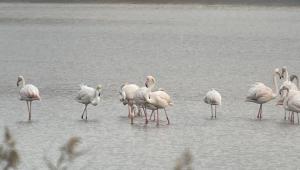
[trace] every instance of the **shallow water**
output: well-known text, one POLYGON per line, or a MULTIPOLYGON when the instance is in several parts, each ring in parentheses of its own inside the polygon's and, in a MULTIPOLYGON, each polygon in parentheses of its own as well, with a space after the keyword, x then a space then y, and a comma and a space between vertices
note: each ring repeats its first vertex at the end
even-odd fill
POLYGON ((53 160, 58 157, 58 148, 71 136, 80 136, 83 141, 81 147, 90 151, 75 161, 71 169, 172 169, 177 159, 185 148, 189 148, 194 158, 193 165, 194 169, 299 169, 300 132, 298 125, 292 125, 283 120, 283 109, 275 106, 274 101, 264 105, 263 120, 259 121, 255 118, 259 106, 252 103, 245 103, 244 99, 250 84, 259 80, 272 88, 272 70, 276 67, 287 66, 290 72, 299 75, 300 55, 300 8, 233 7, 189 5, 101 5, 27 4, 0 4, 0 91, 0 135, 5 125, 9 127, 17 141, 17 145, 22 159, 20 169, 46 169, 42 157, 46 155, 53 160), (153 121, 145 126, 142 118, 135 119, 134 125, 130 125, 127 116, 127 109, 119 101, 118 94, 119 86, 125 82, 134 82, 142 86, 146 75, 154 75, 157 80, 157 87, 163 87, 172 96, 175 106, 168 109, 171 125, 167 126, 163 113, 161 124, 158 128, 153 121), (88 107, 89 121, 82 121, 80 117, 84 106, 73 100, 81 82, 95 87, 99 82, 104 88, 102 101, 97 107, 88 107), (33 122, 27 122, 26 103, 18 101, 18 90, 16 82, 18 74, 23 75, 28 83, 34 84, 40 89, 42 101, 33 103, 33 122), (203 95, 211 88, 215 88, 222 94, 223 100, 216 120, 210 120, 210 107, 202 102, 203 95))

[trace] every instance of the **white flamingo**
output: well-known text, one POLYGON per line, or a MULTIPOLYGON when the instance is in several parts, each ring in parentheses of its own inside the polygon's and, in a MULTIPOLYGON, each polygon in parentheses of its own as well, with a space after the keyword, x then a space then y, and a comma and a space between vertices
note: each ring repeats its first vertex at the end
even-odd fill
POLYGON ((251 102, 255 103, 260 104, 259 110, 257 116, 258 120, 262 118, 262 106, 263 104, 268 102, 275 98, 278 94, 278 86, 276 77, 277 75, 281 76, 280 72, 278 68, 276 68, 273 73, 273 81, 275 88, 275 92, 269 87, 260 82, 256 82, 256 83, 252 85, 248 92, 248 94, 246 98, 246 102, 251 102))
POLYGON ((85 105, 85 107, 82 114, 81 118, 83 119, 85 113, 86 115, 86 121, 87 119, 87 107, 90 103, 91 104, 95 106, 98 105, 100 101, 100 98, 102 87, 103 86, 99 85, 95 89, 91 87, 86 86, 88 85, 80 85, 80 89, 77 96, 76 97, 76 101, 85 105))
POLYGON ((294 75, 291 77, 289 77, 289 72, 288 74, 287 68, 285 65, 282 69, 282 72, 281 73, 283 78, 285 78, 285 80, 280 88, 284 86, 287 88, 289 88, 289 90, 298 90, 298 89, 297 85, 290 80, 291 78, 294 79, 295 77, 295 75, 294 75))
POLYGON ((212 120, 214 116, 216 120, 216 107, 217 105, 221 105, 221 94, 217 91, 215 89, 211 89, 213 90, 208 91, 205 96, 203 100, 204 100, 204 102, 210 105, 211 105, 211 118, 212 120), (213 104, 215 107, 215 114, 213 114, 213 104))
MULTIPOLYGON (((281 73, 281 77, 284 78, 285 78, 285 80, 282 84, 279 89, 280 89, 284 86, 290 90, 298 90, 298 89, 297 85, 293 83, 293 80, 296 79, 298 83, 298 77, 295 75, 291 75, 293 76, 289 77, 289 72, 288 74, 287 67, 285 66, 283 67, 282 68, 281 73), (292 82, 291 80, 292 78, 292 82)), ((282 94, 277 102, 277 105, 283 105, 284 97, 285 96, 287 95, 282 94)), ((286 108, 285 110, 285 114, 284 118, 286 121, 286 108)))
POLYGON ((157 125, 159 125, 159 118, 158 109, 164 109, 166 118, 168 122, 169 125, 170 123, 166 110, 166 107, 173 106, 173 104, 170 96, 164 91, 158 90, 160 91, 151 92, 150 89, 149 89, 146 94, 145 97, 148 106, 149 103, 150 104, 152 108, 157 108, 157 125))
POLYGON ((146 79, 145 83, 145 87, 142 87, 138 89, 135 93, 134 97, 134 101, 135 105, 137 105, 138 108, 142 108, 144 112, 146 120, 145 121, 146 125, 148 122, 146 107, 146 101, 145 97, 147 92, 148 92, 148 90, 152 91, 155 86, 156 81, 154 77, 152 76, 147 76, 146 79))
POLYGON ((128 117, 132 118, 131 119, 131 124, 133 124, 134 101, 134 97, 135 93, 139 88, 140 87, 135 84, 124 83, 120 88, 120 100, 125 106, 127 103, 128 107, 128 117))
MULTIPOLYGON (((155 116, 156 117, 155 111, 158 111, 158 108, 151 104, 147 103, 146 102, 146 107, 147 109, 152 111, 149 118, 150 121, 152 117, 154 114, 154 120, 153 118, 154 122, 156 120, 155 116)), ((160 91, 166 91, 162 88, 157 89, 160 91)))
POLYGON ((285 86, 283 86, 280 90, 280 94, 284 94, 282 92, 286 90, 287 92, 283 95, 285 95, 283 105, 285 110, 293 112, 292 113, 291 118, 290 117, 291 123, 294 123, 294 112, 296 112, 297 113, 298 123, 299 125, 299 116, 298 114, 300 111, 300 91, 292 90, 285 86))
POLYGON ((20 100, 25 101, 26 101, 28 111, 29 115, 29 120, 31 120, 31 109, 32 101, 36 100, 40 100, 41 99, 40 96, 39 91, 37 87, 31 84, 25 84, 25 80, 23 76, 19 76, 17 82, 17 86, 19 87, 20 85, 20 93, 19 91, 20 99, 20 100), (20 84, 22 82, 21 86, 20 84))

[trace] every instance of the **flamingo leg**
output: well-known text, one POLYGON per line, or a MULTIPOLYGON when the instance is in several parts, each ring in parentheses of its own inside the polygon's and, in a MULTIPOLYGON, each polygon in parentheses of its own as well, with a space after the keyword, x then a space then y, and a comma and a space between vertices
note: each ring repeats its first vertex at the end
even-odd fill
MULTIPOLYGON (((28 101, 26 101, 28 111, 28 115, 29 117, 30 112, 29 105, 28 106, 28 101)), ((29 119, 30 118, 28 118, 28 119, 29 119)))
POLYGON ((299 117, 298 113, 299 115, 298 111, 297 113, 298 125, 299 123, 299 117))
POLYGON ((128 103, 128 118, 130 118, 130 107, 128 103))
POLYGON ((286 120, 286 114, 287 114, 285 109, 285 113, 284 120, 286 120))
POLYGON ((213 106, 211 104, 211 119, 213 119, 213 106))
POLYGON ((86 113, 86 121, 87 119, 87 106, 85 111, 86 113))
POLYGON ((130 112, 131 124, 133 124, 133 116, 134 118, 133 114, 135 113, 132 113, 133 109, 133 106, 130 107, 130 112))
POLYGON ((260 116, 260 121, 262 118, 262 103, 261 105, 260 116))
POLYGON ((87 106, 86 104, 81 117, 83 120, 83 117, 87 107, 87 106))
POLYGON ((290 121, 292 125, 293 123, 293 113, 292 111, 290 121))
POLYGON ((165 113, 168 123, 169 126, 170 123, 165 107, 164 109, 165 113))
POLYGON ((144 112, 145 116, 145 120, 146 118, 145 123, 148 124, 147 112, 145 107, 143 107, 144 112))
POLYGON ((29 104, 30 109, 29 116, 29 120, 31 120, 31 110, 32 106, 31 108, 32 104, 32 101, 30 101, 29 104))
MULTIPOLYGON (((145 106, 142 106, 142 109, 144 113, 144 115, 146 114, 146 107, 145 106)), ((143 114, 140 113, 140 115, 139 116, 143 116, 143 114)), ((140 109, 141 110, 141 109, 140 109)), ((141 111, 140 111, 141 112, 141 111)))
POLYGON ((152 110, 151 114, 150 115, 149 119, 150 121, 155 110, 152 110))
POLYGON ((293 122, 294 125, 294 112, 292 112, 293 122))
POLYGON ((257 119, 261 119, 262 108, 262 104, 260 104, 259 110, 257 115, 257 119))
POLYGON ((157 125, 159 125, 159 117, 158 108, 157 111, 157 125))
POLYGON ((217 114, 216 109, 216 104, 215 107, 215 120, 216 118, 216 112, 217 114))

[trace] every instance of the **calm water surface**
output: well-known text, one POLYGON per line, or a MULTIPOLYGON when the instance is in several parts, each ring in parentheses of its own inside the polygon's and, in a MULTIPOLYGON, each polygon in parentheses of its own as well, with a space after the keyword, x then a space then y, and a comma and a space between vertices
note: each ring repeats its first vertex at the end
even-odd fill
POLYGON ((115 170, 124 169, 128 170, 145 169, 158 170, 173 169, 177 157, 188 147, 194 156, 193 169, 299 169, 300 134, 298 125, 291 125, 283 119, 283 109, 275 106, 274 100, 264 106, 263 120, 257 122, 255 118, 259 105, 243 102, 250 84, 259 80, 272 87, 272 69, 286 65, 291 73, 300 75, 300 8, 292 8, 237 7, 173 5, 89 5, 39 4, 0 4, 0 118, 0 134, 3 134, 3 127, 8 125, 17 141, 17 146, 22 158, 20 170, 37 169, 47 169, 42 158, 44 154, 53 160, 59 156, 58 148, 71 136, 80 136, 83 141, 81 147, 90 150, 87 154, 76 160, 70 169, 106 169, 115 170), (142 118, 135 119, 134 125, 130 125, 127 116, 127 108, 120 104, 118 98, 119 86, 125 82, 133 82, 142 86, 146 75, 154 75, 157 80, 157 87, 163 87, 173 98, 175 106, 168 109, 171 125, 167 127, 163 114, 161 124, 158 128, 153 121, 146 127, 142 118), (82 121, 80 117, 84 106, 73 100, 81 82, 95 87, 99 82, 104 88, 102 102, 96 107, 89 107, 89 121, 82 121), (26 103, 18 101, 18 90, 16 83, 18 74, 23 75, 28 83, 34 84, 40 88, 42 101, 33 103, 33 121, 28 123, 26 103), (217 120, 210 120, 210 107, 202 102, 203 95, 212 87, 220 91, 223 97, 223 104, 219 110, 217 120))

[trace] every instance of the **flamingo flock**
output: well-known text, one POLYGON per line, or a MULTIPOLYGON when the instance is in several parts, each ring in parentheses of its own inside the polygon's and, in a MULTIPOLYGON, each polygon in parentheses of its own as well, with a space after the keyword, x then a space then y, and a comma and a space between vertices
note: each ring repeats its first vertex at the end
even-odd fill
POLYGON ((158 110, 163 109, 165 113, 168 123, 166 124, 170 124, 169 118, 166 111, 166 108, 173 105, 171 98, 164 90, 160 89, 156 91, 154 90, 156 82, 156 79, 152 76, 147 76, 145 81, 145 85, 144 87, 140 87, 135 84, 130 84, 126 83, 121 86, 120 91, 120 100, 124 105, 128 104, 128 116, 131 120, 131 124, 133 124, 133 120, 135 116, 134 108, 138 108, 138 112, 139 112, 143 111, 145 116, 145 124, 149 124, 148 123, 147 109, 152 111, 150 118, 155 111, 156 111, 156 115, 157 119, 156 120, 158 126, 159 124, 159 114, 158 110))
MULTIPOLYGON (((127 105, 128 111, 128 117, 132 125, 134 122, 134 118, 143 115, 145 119, 145 124, 149 123, 153 116, 154 120, 158 126, 160 123, 159 114, 159 110, 164 110, 164 111, 168 126, 171 123, 167 113, 167 108, 174 105, 169 94, 164 89, 160 88, 156 90, 156 79, 152 76, 147 76, 144 85, 141 87, 135 84, 127 83, 122 84, 119 91, 120 101, 124 106, 127 105), (151 114, 149 118, 148 117, 147 111, 151 110, 151 114)), ((276 67, 272 74, 274 90, 261 82, 254 83, 249 89, 245 101, 259 104, 259 108, 257 114, 257 119, 261 120, 263 111, 262 106, 274 99, 278 98, 277 105, 281 105, 284 109, 285 112, 284 119, 287 120, 287 112, 289 112, 288 118, 293 125, 294 123, 294 114, 297 114, 298 125, 299 123, 300 101, 299 80, 296 75, 289 75, 287 68, 285 66, 280 69, 276 67), (284 79, 283 83, 278 87, 278 82, 280 79, 284 79)), ((94 88, 82 84, 75 99, 77 102, 85 105, 81 118, 87 120, 87 108, 90 103, 94 106, 99 105, 102 90, 102 86, 98 85, 94 88)), ((31 84, 25 84, 25 80, 23 76, 19 76, 17 80, 17 85, 20 89, 19 93, 21 101, 26 101, 28 112, 28 120, 31 121, 32 105, 32 101, 41 100, 40 94, 38 88, 31 84)), ((221 103, 222 98, 220 93, 214 89, 210 89, 203 98, 203 102, 211 106, 211 119, 217 119, 217 106, 222 104, 221 103)))

